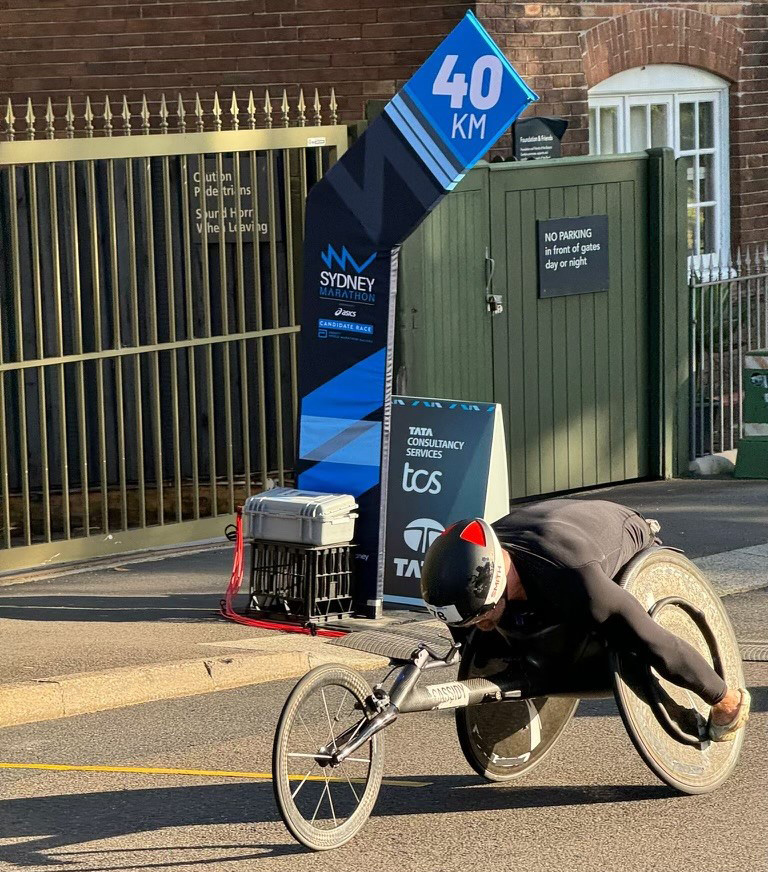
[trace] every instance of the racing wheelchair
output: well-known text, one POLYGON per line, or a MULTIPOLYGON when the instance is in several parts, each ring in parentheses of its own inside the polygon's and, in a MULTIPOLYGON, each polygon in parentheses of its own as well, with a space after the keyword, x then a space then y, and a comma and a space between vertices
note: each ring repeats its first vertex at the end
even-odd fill
MULTIPOLYGON (((728 777, 738 761, 744 730, 732 742, 711 743, 707 736, 709 707, 696 695, 668 682, 634 656, 611 653, 595 632, 545 621, 522 602, 515 618, 515 627, 503 646, 497 633, 474 631, 462 642, 439 635, 426 642, 428 622, 417 622, 412 636, 375 631, 353 632, 336 644, 390 657, 394 678, 371 688, 361 675, 345 666, 323 665, 309 672, 293 688, 279 718, 273 749, 273 785, 279 812, 292 835, 312 851, 340 847, 358 832, 370 815, 379 791, 384 767, 382 731, 400 716, 412 712, 453 709, 461 751, 474 771, 489 781, 511 781, 531 771, 549 752, 575 712, 580 697, 615 697, 622 720, 640 757, 663 782, 686 795, 713 791, 728 777), (423 672, 458 665, 458 679, 444 683, 420 685, 423 672)), ((642 603, 654 620, 695 647, 732 688, 744 686, 741 657, 731 624, 718 595, 694 564, 673 548, 653 547, 638 554, 624 569, 617 581, 642 603)))

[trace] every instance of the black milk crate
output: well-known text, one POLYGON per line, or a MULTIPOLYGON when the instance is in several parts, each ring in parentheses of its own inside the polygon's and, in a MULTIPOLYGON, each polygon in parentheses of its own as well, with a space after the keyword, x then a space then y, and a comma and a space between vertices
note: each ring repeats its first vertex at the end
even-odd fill
POLYGON ((315 623, 341 619, 350 616, 352 609, 352 561, 350 544, 315 546, 278 542, 251 540, 251 569, 249 599, 249 613, 271 618, 279 618, 306 623, 315 623))

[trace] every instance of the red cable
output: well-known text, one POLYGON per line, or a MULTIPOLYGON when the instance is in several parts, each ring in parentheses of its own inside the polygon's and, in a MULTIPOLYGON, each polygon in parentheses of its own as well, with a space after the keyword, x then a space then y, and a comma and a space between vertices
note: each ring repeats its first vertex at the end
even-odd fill
POLYGON ((260 628, 285 632, 328 637, 339 637, 346 636, 345 632, 278 622, 258 620, 237 613, 234 609, 233 602, 239 591, 242 584, 244 572, 244 546, 242 508, 238 507, 236 514, 236 533, 235 548, 232 572, 224 598, 220 605, 220 612, 224 618, 240 624, 260 628))

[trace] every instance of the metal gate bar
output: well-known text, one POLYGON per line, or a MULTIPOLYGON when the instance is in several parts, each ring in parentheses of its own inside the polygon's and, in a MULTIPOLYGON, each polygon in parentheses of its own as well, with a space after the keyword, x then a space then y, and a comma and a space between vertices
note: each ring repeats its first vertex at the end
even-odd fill
POLYGON ((300 251, 304 204, 309 188, 347 147, 347 128, 337 123, 335 95, 324 108, 315 91, 313 126, 308 129, 303 95, 299 93, 296 114, 284 91, 280 108, 281 127, 273 126, 273 101, 266 93, 261 130, 252 93, 247 101, 247 129, 240 129, 240 107, 234 93, 229 110, 230 130, 223 130, 219 95, 212 102, 212 125, 197 97, 193 132, 188 132, 184 102, 177 100, 177 132, 170 134, 165 97, 153 117, 144 98, 138 120, 123 97, 120 136, 107 98, 99 137, 89 99, 78 131, 70 102, 61 131, 48 101, 44 139, 39 138, 32 103, 27 103, 25 141, 18 141, 12 105, 7 105, 5 142, 0 142, 0 235, 9 255, 0 268, 0 571, 218 535, 239 502, 270 479, 291 481, 297 407, 296 253, 300 251))
POLYGON ((739 247, 732 258, 708 262, 703 269, 691 271, 689 278, 691 301, 691 349, 690 370, 691 384, 690 459, 736 448, 743 433, 743 405, 742 372, 744 355, 749 351, 768 347, 768 245, 739 247))

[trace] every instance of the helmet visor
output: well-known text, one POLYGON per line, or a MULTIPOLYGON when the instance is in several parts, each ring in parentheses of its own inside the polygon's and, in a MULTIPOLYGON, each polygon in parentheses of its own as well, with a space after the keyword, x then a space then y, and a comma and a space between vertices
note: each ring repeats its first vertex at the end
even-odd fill
POLYGON ((479 614, 478 614, 458 624, 451 624, 450 626, 465 628, 474 626, 487 618, 490 613, 496 608, 497 603, 486 606, 479 614))

